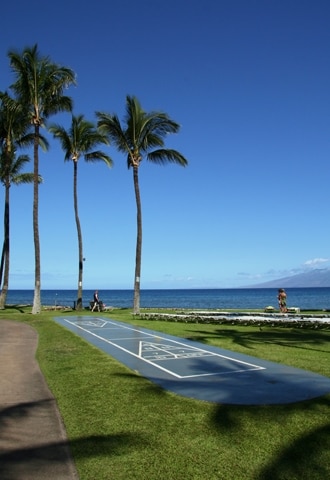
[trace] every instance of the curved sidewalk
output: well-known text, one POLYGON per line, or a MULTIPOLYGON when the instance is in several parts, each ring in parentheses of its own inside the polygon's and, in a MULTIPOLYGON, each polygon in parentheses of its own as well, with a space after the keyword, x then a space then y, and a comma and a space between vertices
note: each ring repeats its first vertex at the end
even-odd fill
POLYGON ((65 430, 56 402, 46 383, 35 358, 38 341, 38 334, 33 328, 23 323, 13 321, 1 320, 0 326, 0 480, 75 480, 79 478, 70 452, 65 430))

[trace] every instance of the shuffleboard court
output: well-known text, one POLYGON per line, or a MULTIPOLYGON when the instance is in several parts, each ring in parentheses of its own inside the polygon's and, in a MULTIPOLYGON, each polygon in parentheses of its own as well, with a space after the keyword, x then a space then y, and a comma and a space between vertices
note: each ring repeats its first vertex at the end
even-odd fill
POLYGON ((165 389, 184 396, 216 403, 250 405, 291 403, 317 397, 330 392, 330 379, 314 373, 282 365, 180 338, 102 317, 78 316, 76 317, 56 317, 55 321, 73 332, 136 372, 165 389))

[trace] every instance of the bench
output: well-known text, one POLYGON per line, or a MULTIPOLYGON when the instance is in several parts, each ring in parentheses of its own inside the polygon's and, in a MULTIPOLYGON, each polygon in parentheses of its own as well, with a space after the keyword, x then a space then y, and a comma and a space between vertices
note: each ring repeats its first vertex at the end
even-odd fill
POLYGON ((296 313, 296 314, 300 313, 300 308, 298 307, 288 307, 287 310, 288 313, 296 313))
POLYGON ((267 313, 270 313, 275 312, 275 308, 272 306, 267 306, 269 307, 265 307, 264 311, 267 313))

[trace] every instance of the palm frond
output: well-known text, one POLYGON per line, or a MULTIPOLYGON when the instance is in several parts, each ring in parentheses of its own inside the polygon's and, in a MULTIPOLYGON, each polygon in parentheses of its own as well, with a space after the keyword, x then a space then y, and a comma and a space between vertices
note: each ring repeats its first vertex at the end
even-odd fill
POLYGON ((95 127, 94 123, 85 119, 83 115, 75 115, 77 116, 72 115, 71 127, 67 131, 63 126, 56 124, 52 124, 49 128, 50 133, 59 140, 63 150, 65 153, 65 160, 73 160, 77 161, 82 154, 87 162, 92 162, 101 161, 105 162, 108 166, 112 166, 112 159, 105 153, 99 150, 92 150, 100 144, 109 144, 108 136, 95 127))
POLYGON ((159 149, 149 153, 147 156, 147 160, 154 163, 158 164, 175 163, 184 167, 188 165, 188 162, 186 158, 179 152, 175 150, 171 149, 159 149))
POLYGON ((19 146, 24 137, 31 131, 31 125, 27 113, 27 109, 22 104, 12 97, 6 92, 1 92, 0 97, 0 135, 1 139, 5 140, 8 148, 12 148, 12 145, 16 142, 19 146))
POLYGON ((100 132, 108 137, 111 143, 112 143, 117 147, 118 151, 125 153, 130 152, 130 144, 126 135, 126 133, 122 128, 119 119, 117 115, 113 115, 103 112, 96 112, 96 116, 98 120, 97 125, 100 132))
POLYGON ((65 129, 62 125, 57 124, 53 124, 48 127, 48 131, 53 134, 53 137, 59 140, 62 149, 65 153, 65 160, 71 160, 72 150, 72 142, 68 132, 65 129))
POLYGON ((64 91, 68 86, 76 83, 75 74, 71 69, 60 66, 50 61, 49 57, 41 56, 36 43, 33 47, 24 48, 23 52, 9 51, 8 56, 10 60, 10 66, 16 77, 15 82, 10 86, 21 103, 29 106, 29 114, 32 119, 37 120, 39 124, 52 114, 62 111, 72 111, 72 99, 64 95, 64 91))
MULTIPOLYGON (((34 174, 32 173, 22 173, 24 174, 20 174, 12 178, 11 183, 15 185, 28 184, 32 184, 34 180, 34 174)), ((39 175, 38 178, 38 184, 43 183, 43 177, 39 175)))
MULTIPOLYGON (((9 155, 7 154, 1 153, 0 158, 0 180, 4 185, 7 183, 18 185, 22 183, 32 183, 34 178, 34 174, 25 172, 26 173, 21 173, 22 169, 25 168, 26 164, 30 162, 30 157, 27 155, 21 155, 16 157, 14 152, 9 155)), ((43 180, 41 176, 39 176, 39 183, 42 183, 43 180)))
POLYGON ((96 162, 103 161, 108 167, 112 167, 113 165, 113 160, 107 155, 104 152, 100 151, 93 151, 95 152, 90 152, 84 155, 85 160, 88 162, 96 162))

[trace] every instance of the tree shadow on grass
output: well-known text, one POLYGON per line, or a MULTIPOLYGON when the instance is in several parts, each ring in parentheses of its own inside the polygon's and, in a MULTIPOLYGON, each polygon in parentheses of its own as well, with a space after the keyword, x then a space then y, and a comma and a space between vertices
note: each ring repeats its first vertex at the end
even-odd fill
MULTIPOLYGON (((11 480, 21 478, 27 479, 34 478, 62 478, 58 476, 52 477, 53 472, 59 468, 61 472, 64 464, 68 461, 68 450, 71 451, 76 459, 82 458, 112 456, 123 455, 133 449, 138 450, 147 448, 149 445, 148 441, 139 434, 126 432, 114 435, 94 435, 83 438, 72 440, 70 443, 65 441, 59 442, 45 442, 41 439, 39 444, 30 448, 26 448, 22 449, 18 448, 10 451, 6 451, 0 454, 0 478, 3 480, 11 480), (24 471, 24 477, 17 475, 18 473, 24 471)), ((70 476, 64 478, 76 478, 70 476)))
POLYGON ((218 405, 214 410, 210 419, 211 424, 215 426, 217 430, 222 432, 229 431, 236 429, 240 430, 243 426, 243 422, 247 418, 253 421, 262 421, 264 424, 277 418, 284 426, 290 417, 298 412, 304 413, 311 412, 327 411, 330 407, 330 394, 310 400, 288 404, 270 405, 266 406, 262 405, 218 405))
POLYGON ((1 311, 6 311, 6 313, 17 313, 15 312, 23 313, 27 313, 26 310, 26 309, 30 307, 32 308, 32 305, 26 305, 14 304, 12 305, 6 305, 3 309, 2 307, 1 311))
MULTIPOLYGON (((70 450, 76 458, 100 457, 114 455, 122 455, 132 450, 143 449, 149 446, 148 440, 141 434, 126 432, 122 432, 118 434, 95 435, 74 439, 70 441, 64 438, 57 439, 52 436, 52 432, 45 438, 39 433, 38 424, 33 426, 30 436, 25 439, 27 432, 21 432, 25 436, 23 443, 20 443, 20 430, 19 426, 24 419, 32 415, 34 410, 39 409, 41 404, 47 409, 47 401, 29 402, 14 405, 0 410, 0 480, 12 480, 22 478, 26 479, 63 478, 75 478, 75 468, 71 459, 70 450)), ((44 418, 40 417, 38 421, 42 422, 44 418)))
MULTIPOLYGON (((116 456, 124 454, 131 450, 144 449, 150 446, 147 438, 140 434, 128 432, 117 434, 95 435, 74 439, 69 442, 67 438, 59 438, 39 436, 38 424, 34 425, 31 435, 27 438, 27 432, 23 432, 24 441, 20 443, 20 422, 31 415, 34 410, 39 408, 40 404, 47 405, 47 401, 29 402, 13 405, 0 411, 0 480, 12 480, 21 478, 28 479, 36 479, 57 478, 69 479, 77 478, 70 451, 76 459, 89 457, 116 456)), ((40 417, 40 423, 44 419, 40 417)))
MULTIPOLYGON (((256 472, 253 478, 257 480, 281 480, 285 479, 318 480, 329 478, 330 425, 326 416, 330 406, 330 396, 328 395, 313 400, 286 405, 263 406, 238 406, 220 405, 216 407, 210 419, 212 425, 220 435, 233 434, 240 438, 249 424, 249 436, 258 435, 259 428, 264 430, 264 425, 268 426, 270 433, 260 432, 264 439, 269 435, 270 439, 279 426, 283 434, 281 441, 281 450, 274 446, 276 454, 256 472), (297 415, 318 415, 322 421, 324 411, 324 423, 311 428, 306 421, 306 431, 298 437, 293 430, 286 435, 287 428, 293 429, 292 418, 297 415)), ((250 449, 253 455, 254 445, 250 444, 250 449)), ((256 446, 256 454, 260 447, 259 442, 256 446)))
POLYGON ((319 480, 329 478, 329 464, 324 457, 324 452, 329 452, 330 448, 330 424, 317 428, 302 436, 297 440, 283 447, 276 457, 258 473, 254 480, 277 480, 294 478, 319 480))
POLYGON ((312 351, 326 352, 330 351, 318 347, 329 344, 330 334, 323 331, 298 330, 292 329, 288 330, 282 328, 256 327, 253 331, 250 330, 242 331, 242 329, 216 329, 212 331, 204 330, 193 331, 193 335, 187 336, 187 339, 204 343, 209 343, 210 340, 220 340, 223 338, 227 342, 229 338, 233 343, 241 346, 247 349, 254 349, 254 345, 261 345, 270 344, 296 348, 306 350, 306 345, 310 345, 312 351))

